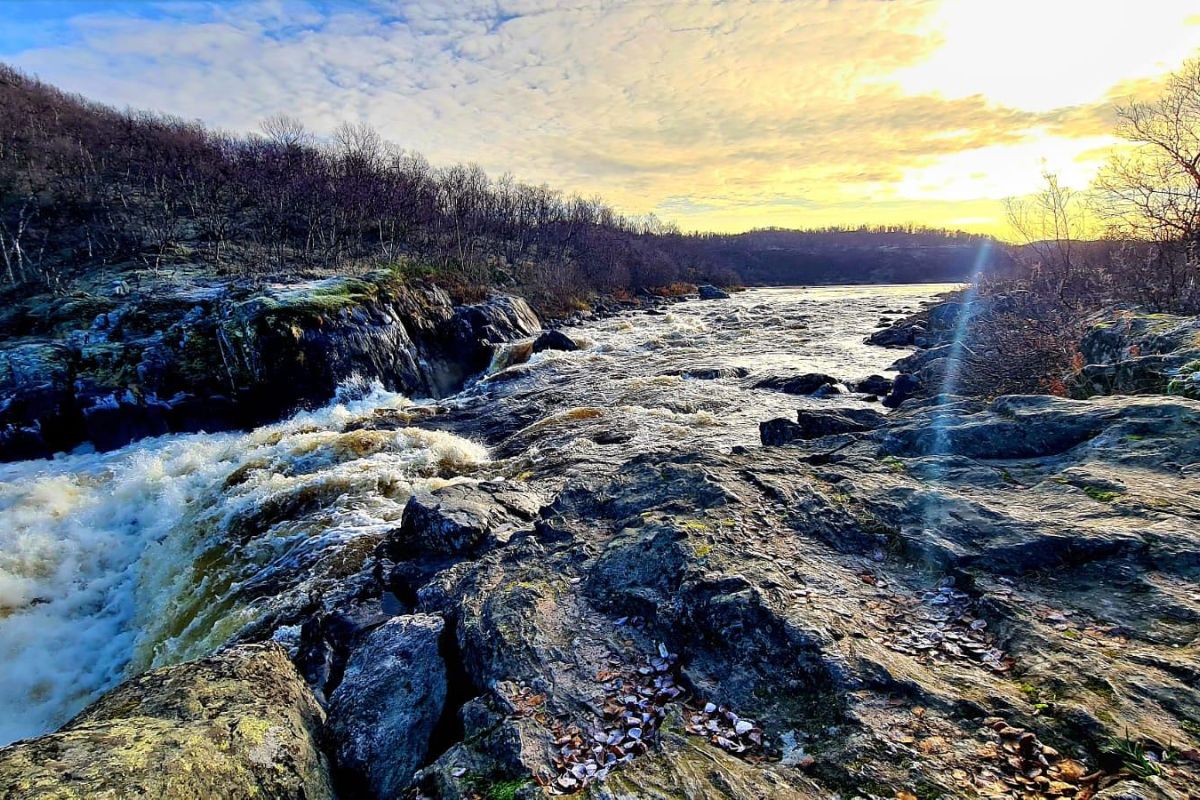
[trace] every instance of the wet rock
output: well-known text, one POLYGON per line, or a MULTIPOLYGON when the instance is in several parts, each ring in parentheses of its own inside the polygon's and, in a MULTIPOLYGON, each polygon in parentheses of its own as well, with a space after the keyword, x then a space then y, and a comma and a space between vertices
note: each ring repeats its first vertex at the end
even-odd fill
POLYGON ((759 423, 760 439, 764 446, 781 446, 793 441, 805 438, 801 426, 792 420, 785 418, 776 418, 759 423))
POLYGON ((884 414, 869 408, 843 408, 829 411, 817 411, 801 409, 797 412, 798 438, 811 439, 838 434, 862 432, 874 429, 883 424, 887 418, 884 414))
POLYGON ((541 324, 536 315, 522 298, 505 295, 494 295, 484 302, 460 307, 455 312, 455 319, 464 340, 479 339, 489 343, 496 344, 534 336, 541 330, 541 324))
POLYGON ((382 546, 382 551, 395 560, 413 559, 423 554, 452 555, 470 552, 485 546, 496 536, 532 519, 540 505, 537 497, 502 483, 461 483, 447 486, 432 492, 418 492, 411 497, 405 507, 400 528, 392 533, 382 546))
POLYGON ((908 399, 917 395, 923 389, 920 379, 910 373, 900 373, 893 381, 892 389, 882 401, 883 405, 890 408, 898 408, 908 399))
POLYGON ((820 373, 808 373, 798 376, 772 376, 756 382, 753 388, 766 389, 797 395, 811 395, 823 387, 837 384, 838 380, 828 375, 820 373))
POLYGON ((394 800, 413 784, 415 772, 426 757, 435 726, 442 713, 447 693, 446 665, 438 651, 444 624, 440 618, 427 615, 395 617, 373 631, 350 658, 340 685, 332 694, 329 712, 329 730, 339 771, 345 776, 347 786, 381 800, 394 800))
MULTIPOLYGON (((871 344, 889 347, 933 347, 948 343, 953 337, 960 315, 964 309, 964 304, 958 301, 948 301, 932 305, 928 308, 894 322, 889 326, 875 331, 865 340, 871 344)), ((977 299, 972 305, 969 314, 986 313, 985 304, 977 299)))
POLYGON ((553 350, 569 352, 580 349, 578 344, 570 337, 561 331, 557 330, 547 330, 534 340, 532 347, 532 352, 537 353, 549 350, 553 350))
POLYGON ((891 392, 893 381, 881 375, 872 375, 860 381, 854 383, 854 391, 861 393, 880 396, 885 396, 891 392))
POLYGON ((729 293, 724 290, 712 285, 705 284, 698 287, 699 297, 703 300, 711 300, 730 299, 729 293))
POLYGON ((456 309, 440 287, 410 282, 387 270, 362 276, 264 287, 233 282, 216 289, 173 284, 166 279, 115 300, 121 306, 63 324, 79 326, 10 344, 0 343, 0 460, 50 454, 89 441, 102 451, 166 432, 216 431, 270 422, 298 409, 326 403, 347 381, 372 382, 415 396, 445 396, 488 367, 498 344, 535 335, 542 327, 523 299, 501 296, 456 309))
POLYGON ((126 682, 96 701, 58 732, 0 749, 0 784, 6 797, 24 800, 76 797, 103 798, 147 797, 182 800, 284 798, 299 800, 326 800, 334 797, 326 763, 316 743, 324 714, 278 644, 240 646, 194 662, 152 671, 126 682))
POLYGON ((0 355, 0 458, 12 459, 42 457, 73 447, 83 435, 83 420, 74 400, 72 351, 65 345, 47 342, 42 344, 21 343, 5 349, 0 355))

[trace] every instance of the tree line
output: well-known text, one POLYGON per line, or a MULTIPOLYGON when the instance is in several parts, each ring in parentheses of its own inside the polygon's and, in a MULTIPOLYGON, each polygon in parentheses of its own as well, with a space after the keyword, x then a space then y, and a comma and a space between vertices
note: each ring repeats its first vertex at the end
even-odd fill
POLYGON ((507 282, 551 294, 576 289, 608 291, 666 285, 680 281, 735 279, 690 258, 672 246, 680 232, 655 218, 623 216, 598 199, 570 195, 503 176, 492 180, 475 164, 435 168, 419 155, 393 146, 367 125, 341 125, 329 140, 319 140, 294 119, 280 115, 266 120, 259 135, 233 136, 165 115, 116 110, 61 91, 0 65, 0 271, 9 284, 61 290, 78 274, 102 265, 133 263, 157 269, 182 260, 223 273, 276 274, 310 270, 344 270, 408 259, 468 287, 507 282))
POLYGON ((26 291, 68 291, 79 277, 131 265, 158 270, 183 264, 217 273, 257 277, 350 271, 382 264, 415 263, 464 296, 498 284, 524 293, 541 306, 560 310, 588 293, 620 293, 705 281, 727 284, 821 282, 878 278, 908 280, 963 278, 967 271, 953 264, 897 256, 889 248, 899 242, 907 249, 971 246, 977 237, 915 226, 830 228, 808 231, 761 230, 742 234, 686 234, 652 216, 624 216, 599 199, 570 195, 503 176, 492 178, 476 165, 431 166, 421 155, 395 146, 366 124, 343 124, 330 137, 318 138, 284 114, 268 118, 256 135, 236 136, 161 114, 117 110, 62 91, 0 64, 0 279, 26 291))

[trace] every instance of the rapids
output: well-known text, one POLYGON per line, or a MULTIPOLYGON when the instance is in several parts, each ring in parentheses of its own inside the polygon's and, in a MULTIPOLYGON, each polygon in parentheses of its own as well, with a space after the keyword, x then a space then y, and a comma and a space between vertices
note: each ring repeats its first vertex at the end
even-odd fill
POLYGON ((811 399, 752 387, 762 377, 821 371, 850 381, 883 372, 900 353, 862 344, 884 310, 911 310, 949 285, 752 289, 727 300, 682 303, 659 315, 632 313, 569 329, 584 350, 535 354, 526 364, 499 353, 490 373, 458 395, 439 402, 448 412, 433 418, 429 406, 374 387, 352 387, 326 407, 244 433, 176 435, 146 440, 107 454, 80 452, 55 459, 0 465, 0 744, 51 730, 121 679, 146 669, 195 657, 233 638, 273 637, 294 642, 297 622, 313 595, 348 579, 346 564, 398 524, 405 502, 414 490, 499 474, 512 476, 531 461, 561 463, 564 482, 583 471, 611 469, 634 455, 670 448, 725 448, 758 443, 757 423, 808 404, 861 402, 847 398, 811 399), (369 423, 384 416, 395 423, 385 430, 369 423))

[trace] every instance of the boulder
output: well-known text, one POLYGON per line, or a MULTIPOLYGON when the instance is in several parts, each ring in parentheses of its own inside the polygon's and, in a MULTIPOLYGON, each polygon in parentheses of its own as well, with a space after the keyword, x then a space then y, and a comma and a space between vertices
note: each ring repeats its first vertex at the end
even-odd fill
POLYGON ((465 338, 473 338, 496 344, 536 335, 542 328, 540 321, 524 299, 507 295, 494 295, 483 302, 459 307, 455 312, 456 323, 465 338))
POLYGON ((759 423, 760 439, 764 446, 780 446, 792 441, 803 438, 800 426, 795 422, 786 418, 775 418, 759 423))
POLYGON ((413 784, 414 774, 426 758, 433 733, 445 705, 447 690, 447 667, 439 652, 439 640, 445 627, 441 618, 424 614, 396 617, 374 630, 348 661, 342 681, 330 698, 329 730, 338 766, 352 797, 369 796, 384 800, 396 800, 413 784))
POLYGON ((901 373, 894 379, 891 391, 882 401, 883 405, 890 408, 897 408, 906 400, 916 395, 922 388, 920 380, 914 375, 907 373, 901 373))
POLYGON ((796 395, 811 395, 823 386, 838 384, 837 379, 823 373, 807 373, 799 376, 770 376, 755 383, 754 388, 774 390, 796 395))
POLYGON ((796 421, 780 418, 770 420, 760 423, 760 438, 764 446, 779 446, 795 440, 809 440, 828 436, 869 431, 882 425, 888 419, 885 415, 871 408, 844 408, 817 411, 802 409, 798 411, 796 421))
POLYGON ((863 432, 876 428, 883 424, 887 418, 884 414, 871 408, 842 408, 827 411, 799 410, 797 414, 797 421, 800 431, 799 438, 810 439, 837 434, 863 432))
POLYGON ((381 548, 388 557, 398 561, 429 554, 447 556, 473 552, 483 547, 497 534, 531 519, 536 515, 539 503, 537 498, 500 482, 477 484, 463 483, 446 486, 434 491, 424 491, 414 494, 405 506, 400 528, 389 535, 381 548))
POLYGON ((535 339, 532 346, 532 352, 537 353, 549 350, 554 350, 568 352, 579 350, 579 345, 569 336, 559 330, 549 330, 544 332, 535 339))
POLYGON ((1080 344, 1080 352, 1086 364, 1072 379, 1070 387, 1073 395, 1082 398, 1098 395, 1121 394, 1173 394, 1200 399, 1200 318, 1147 313, 1124 309, 1116 309, 1096 316, 1080 344))
POLYGON ((893 384, 892 380, 883 376, 875 374, 854 383, 854 389, 856 392, 880 396, 885 396, 890 393, 893 384))
POLYGON ((699 297, 703 300, 709 300, 730 299, 729 293, 722 289, 713 285, 705 284, 698 287, 699 297))
POLYGON ((58 732, 16 743, 0 751, 0 794, 13 800, 44 800, 78 797, 112 800, 135 797, 163 800, 236 800, 264 799, 326 800, 334 797, 327 765, 316 741, 325 716, 279 644, 238 646, 201 660, 152 671, 126 682, 96 701, 58 732))

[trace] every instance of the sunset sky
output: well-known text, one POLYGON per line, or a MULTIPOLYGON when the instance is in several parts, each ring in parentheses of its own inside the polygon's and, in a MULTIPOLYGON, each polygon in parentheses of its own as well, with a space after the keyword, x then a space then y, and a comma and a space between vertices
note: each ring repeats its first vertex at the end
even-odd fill
POLYGON ((845 0, 785 2, 616 2, 517 0, 433 2, 93 2, 0 0, 0 58, 64 88, 113 104, 161 110, 228 129, 251 132, 270 113, 287 112, 326 134, 341 120, 368 120, 388 138, 441 164, 472 160, 490 171, 607 199, 625 212, 654 212, 688 230, 743 230, 751 227, 910 222, 1005 234, 1001 198, 1030 192, 1047 167, 1072 186, 1084 187, 1112 144, 1112 102, 1151 93, 1163 74, 1200 50, 1200 0, 845 0))

